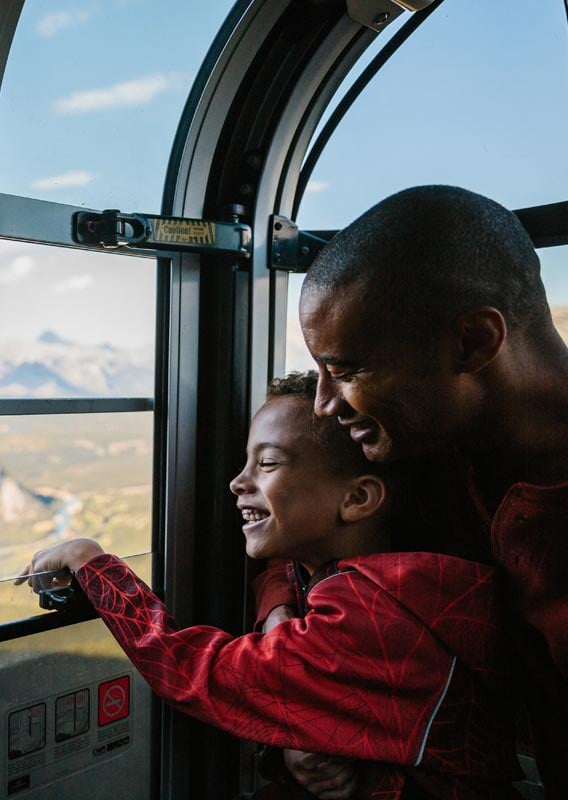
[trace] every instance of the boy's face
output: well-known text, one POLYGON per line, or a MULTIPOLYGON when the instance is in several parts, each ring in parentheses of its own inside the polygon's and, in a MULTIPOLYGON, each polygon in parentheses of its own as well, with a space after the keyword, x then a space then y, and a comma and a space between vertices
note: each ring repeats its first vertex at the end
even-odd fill
POLYGON ((334 557, 334 544, 340 521, 339 507, 348 487, 349 479, 336 476, 330 472, 321 449, 309 435, 311 410, 308 400, 291 396, 281 396, 269 400, 257 413, 252 423, 248 440, 246 465, 242 471, 230 484, 231 491, 238 496, 237 505, 244 519, 243 532, 246 539, 246 551, 252 558, 267 558, 280 557, 300 560, 310 571, 334 557))

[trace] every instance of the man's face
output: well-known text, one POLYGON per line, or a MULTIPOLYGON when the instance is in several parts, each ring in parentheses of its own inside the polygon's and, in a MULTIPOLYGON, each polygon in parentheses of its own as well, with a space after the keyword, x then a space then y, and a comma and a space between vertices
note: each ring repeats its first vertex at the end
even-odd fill
POLYGON ((345 480, 331 473, 323 452, 317 447, 309 434, 311 410, 306 401, 289 395, 270 399, 257 413, 251 425, 247 448, 247 461, 242 471, 230 482, 231 491, 238 496, 237 506, 241 511, 244 522, 243 527, 248 555, 254 558, 286 558, 297 559, 311 571, 334 557, 335 530, 339 519, 339 506, 346 490, 345 480))
MULTIPOLYGON (((462 428, 467 425, 468 405, 474 398, 467 398, 461 377, 451 366, 451 347, 455 344, 449 336, 441 336, 429 346, 423 348, 391 333, 387 322, 382 326, 363 325, 361 320, 365 313, 363 299, 356 284, 342 291, 341 295, 310 288, 301 293, 300 319, 307 346, 318 365, 319 376, 315 410, 318 415, 338 416, 340 422, 348 427, 352 438, 362 445, 365 454, 370 461, 384 462, 418 456, 435 451, 459 438, 462 428)), ((373 307, 372 314, 379 315, 382 310, 373 307)))

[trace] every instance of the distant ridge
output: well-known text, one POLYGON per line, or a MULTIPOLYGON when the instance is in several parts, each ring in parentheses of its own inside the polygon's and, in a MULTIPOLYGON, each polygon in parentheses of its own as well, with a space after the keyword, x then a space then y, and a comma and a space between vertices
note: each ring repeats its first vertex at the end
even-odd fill
POLYGON ((50 330, 46 330, 38 337, 37 342, 43 342, 49 344, 54 344, 71 345, 74 343, 70 340, 67 340, 61 337, 55 332, 50 330))
POLYGON ((0 521, 9 522, 33 517, 55 502, 56 498, 39 494, 27 488, 6 472, 7 471, 0 466, 0 521))

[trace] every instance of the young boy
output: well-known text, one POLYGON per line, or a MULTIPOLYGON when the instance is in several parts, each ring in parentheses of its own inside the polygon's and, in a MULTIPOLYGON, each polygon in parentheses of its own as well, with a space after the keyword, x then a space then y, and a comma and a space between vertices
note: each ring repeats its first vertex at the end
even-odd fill
POLYGON ((281 623, 267 634, 251 633, 237 638, 207 625, 180 630, 166 608, 124 562, 103 552, 95 541, 82 539, 66 542, 36 554, 18 581, 24 583, 27 574, 68 567, 123 649, 157 694, 182 711, 243 738, 279 747, 339 756, 360 761, 358 797, 494 800, 517 797, 510 783, 518 777, 506 687, 502 621, 493 569, 481 564, 432 553, 390 552, 398 547, 393 509, 399 489, 365 460, 358 447, 333 419, 319 419, 312 414, 316 377, 312 374, 272 382, 266 402, 252 421, 245 468, 230 484, 243 518, 247 553, 254 558, 287 558, 297 562, 299 596, 305 604, 305 616, 281 623))

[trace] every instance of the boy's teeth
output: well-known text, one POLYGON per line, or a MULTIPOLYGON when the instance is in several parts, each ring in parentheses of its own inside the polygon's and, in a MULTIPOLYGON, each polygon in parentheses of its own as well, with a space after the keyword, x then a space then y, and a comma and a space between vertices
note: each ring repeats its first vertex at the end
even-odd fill
POLYGON ((242 509, 242 517, 248 522, 253 522, 260 521, 265 518, 269 516, 268 513, 259 511, 258 510, 248 509, 244 508, 246 509, 242 509))

